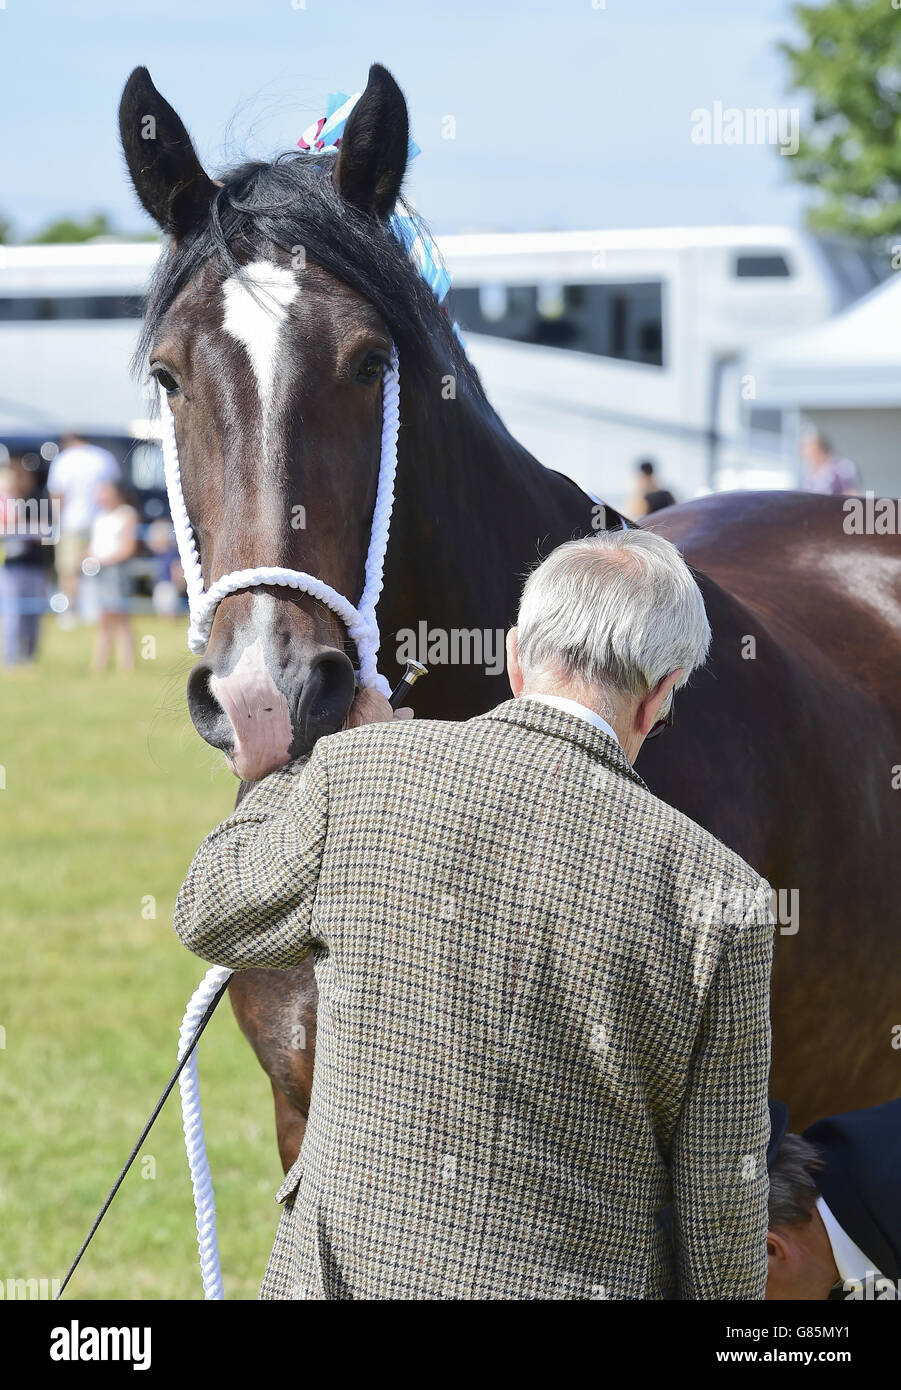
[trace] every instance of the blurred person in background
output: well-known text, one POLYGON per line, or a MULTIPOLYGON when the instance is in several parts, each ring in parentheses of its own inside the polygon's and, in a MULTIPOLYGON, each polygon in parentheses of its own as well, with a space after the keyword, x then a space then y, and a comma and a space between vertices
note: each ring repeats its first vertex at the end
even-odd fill
POLYGON ((638 475, 635 486, 635 491, 626 508, 626 515, 633 519, 648 515, 665 507, 675 505, 676 499, 672 492, 663 487, 656 474, 654 462, 648 458, 639 462, 636 469, 638 475))
POLYGON ((82 562, 88 550, 93 522, 98 513, 97 488, 104 482, 119 480, 120 474, 118 463, 109 451, 87 442, 82 436, 70 433, 62 438, 62 448, 51 463, 47 483, 51 497, 58 500, 60 508, 60 536, 56 546, 55 565, 60 588, 68 600, 68 607, 61 617, 62 626, 73 626, 77 619, 78 586, 82 562))
POLYGON ((152 597, 154 612, 161 617, 177 618, 187 610, 186 586, 178 552, 174 529, 170 520, 160 518, 152 523, 148 530, 146 541, 147 546, 155 558, 155 574, 152 597))
POLYGON ((35 480, 18 457, 11 457, 8 466, 0 471, 0 610, 3 622, 3 664, 8 667, 34 662, 36 658, 41 618, 46 605, 45 548, 42 542, 39 518, 17 505, 35 496, 35 480))
POLYGON ((133 586, 129 563, 136 552, 138 541, 138 512, 128 502, 121 482, 108 480, 100 483, 97 489, 97 504, 99 509, 92 526, 89 543, 90 557, 99 565, 94 582, 96 600, 99 613, 91 670, 102 673, 108 664, 111 648, 115 641, 118 669, 125 671, 134 670, 134 642, 130 619, 133 586))
POLYGON ((860 493, 860 481, 856 466, 848 459, 837 455, 829 440, 816 430, 801 436, 801 454, 804 461, 803 489, 815 493, 838 495, 854 495, 860 493))

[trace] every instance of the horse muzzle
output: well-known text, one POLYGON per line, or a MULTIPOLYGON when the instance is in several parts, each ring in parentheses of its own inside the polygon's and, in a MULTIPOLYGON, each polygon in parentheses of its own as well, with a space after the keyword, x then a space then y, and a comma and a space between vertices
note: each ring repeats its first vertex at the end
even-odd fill
POLYGON ((293 672, 279 672, 277 679, 269 669, 261 639, 245 647, 228 673, 220 673, 213 662, 202 661, 192 670, 187 687, 188 708, 196 730, 207 743, 222 750, 236 776, 246 781, 256 781, 295 758, 308 754, 318 739, 341 728, 353 700, 355 685, 354 670, 346 654, 334 648, 319 647, 293 672))

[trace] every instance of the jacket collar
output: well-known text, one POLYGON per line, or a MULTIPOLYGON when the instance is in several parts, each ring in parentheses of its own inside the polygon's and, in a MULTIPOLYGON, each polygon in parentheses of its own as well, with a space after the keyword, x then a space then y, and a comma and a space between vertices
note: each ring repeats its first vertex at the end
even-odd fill
POLYGON ((526 697, 508 700, 479 718, 494 719, 528 728, 536 732, 561 738, 575 744, 616 771, 646 790, 646 784, 632 766, 618 742, 577 715, 526 697))

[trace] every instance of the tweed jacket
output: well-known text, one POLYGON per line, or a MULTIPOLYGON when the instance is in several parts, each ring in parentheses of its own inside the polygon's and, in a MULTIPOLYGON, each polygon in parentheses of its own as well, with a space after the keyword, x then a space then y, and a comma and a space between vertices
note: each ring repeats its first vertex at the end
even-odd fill
POLYGON ((465 722, 409 721, 369 725, 321 739, 307 762, 291 764, 260 781, 200 847, 178 898, 175 923, 181 941, 205 960, 232 967, 293 968, 311 951, 320 992, 312 1107, 300 1155, 276 1196, 284 1204, 260 1297, 283 1299, 762 1299, 766 1277, 769 1009, 773 925, 768 884, 708 832, 651 794, 614 739, 572 714, 525 697, 465 722), (671 1202, 671 1223, 658 1215, 671 1202))

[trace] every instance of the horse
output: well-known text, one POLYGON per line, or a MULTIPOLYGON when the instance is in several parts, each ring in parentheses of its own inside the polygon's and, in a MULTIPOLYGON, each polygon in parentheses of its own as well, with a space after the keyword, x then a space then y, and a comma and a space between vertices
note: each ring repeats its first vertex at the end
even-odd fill
MULTIPOLYGON (((544 467, 505 429, 447 317, 392 227, 408 159, 408 107, 392 75, 376 63, 337 148, 245 162, 214 180, 205 172, 180 118, 139 67, 125 85, 120 107, 121 141, 136 195, 170 240, 150 287, 137 359, 164 390, 174 416, 184 493, 207 585, 226 572, 263 564, 303 569, 355 600, 361 591, 379 462, 382 381, 393 344, 399 354, 401 393, 396 498, 379 607, 383 673, 394 683, 402 671, 390 641, 425 621, 430 632, 502 633, 514 622, 523 576, 558 544, 622 520, 565 476, 544 467), (282 315, 268 314, 257 290, 267 274, 291 286, 282 315)), ((896 535, 849 535, 842 498, 735 491, 668 508, 646 523, 680 547, 702 587, 713 635, 709 661, 678 697, 674 728, 642 750, 637 768, 649 786, 735 850, 769 881, 776 895, 771 1092, 789 1103, 794 1125, 899 1096, 899 912, 891 865, 898 862, 897 788, 901 771, 901 543, 896 535)), ((206 653, 189 675, 186 699, 195 728, 245 782, 260 778, 343 726, 354 696, 354 645, 333 611, 303 592, 266 586, 229 594, 217 608, 206 653)), ((234 1015, 272 1084, 280 1158, 286 1172, 299 1151, 310 1103, 315 1049, 316 987, 310 962, 288 972, 249 970, 231 976, 234 1015)), ((437 665, 415 691, 418 717, 465 720, 510 697, 503 674, 474 662, 437 665)))

